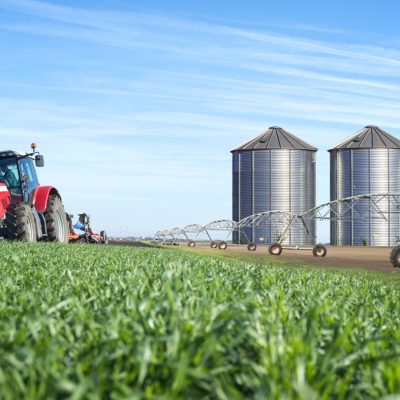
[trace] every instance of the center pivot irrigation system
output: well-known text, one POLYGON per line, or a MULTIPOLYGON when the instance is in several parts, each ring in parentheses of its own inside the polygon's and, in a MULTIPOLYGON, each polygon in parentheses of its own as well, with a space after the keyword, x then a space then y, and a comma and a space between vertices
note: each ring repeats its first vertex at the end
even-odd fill
MULTIPOLYGON (((248 241, 248 232, 255 228, 269 228, 277 240, 269 245, 268 250, 271 255, 279 256, 284 248, 290 249, 294 247, 284 247, 283 244, 288 237, 292 228, 299 226, 304 230, 313 244, 312 248, 304 247, 300 250, 310 249, 315 257, 325 257, 327 253, 326 247, 316 242, 316 237, 312 235, 308 227, 315 221, 329 220, 343 223, 358 220, 368 223, 377 219, 387 221, 396 218, 400 226, 400 193, 379 193, 375 194, 364 194, 340 199, 322 204, 303 213, 296 214, 280 210, 260 212, 244 218, 238 222, 230 220, 215 220, 205 225, 193 224, 180 228, 155 232, 155 240, 164 245, 177 245, 180 239, 186 240, 189 247, 194 247, 199 236, 203 234, 208 237, 211 247, 224 250, 228 247, 227 239, 237 231, 239 236, 246 239, 248 251, 255 251, 257 247, 255 243, 248 241), (215 232, 222 232, 226 234, 225 240, 217 240, 213 237, 215 232)), ((395 246, 391 252, 390 259, 393 266, 400 267, 400 246, 395 246)))

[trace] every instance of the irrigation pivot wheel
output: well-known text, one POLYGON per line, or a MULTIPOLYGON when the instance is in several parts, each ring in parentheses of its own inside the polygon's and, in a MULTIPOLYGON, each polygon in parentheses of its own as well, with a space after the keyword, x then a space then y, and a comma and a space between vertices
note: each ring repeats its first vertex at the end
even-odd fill
POLYGON ((217 243, 213 241, 212 241, 210 245, 212 249, 213 248, 214 249, 218 247, 217 243))
POLYGON ((268 251, 270 255, 277 256, 281 255, 282 251, 282 246, 278 243, 273 243, 268 247, 268 251))
POLYGON ((224 241, 220 241, 218 244, 218 248, 221 250, 226 250, 228 246, 226 242, 224 241))
POLYGON ((313 247, 313 255, 316 257, 325 257, 327 253, 327 251, 326 247, 321 244, 318 244, 313 247))
POLYGON ((256 244, 252 243, 249 243, 247 247, 248 251, 252 251, 252 252, 256 251, 257 247, 256 244))
POLYGON ((195 247, 196 244, 195 241, 191 240, 188 242, 188 246, 192 248, 195 247))
POLYGON ((398 268, 400 267, 400 245, 398 245, 392 248, 390 255, 390 261, 393 266, 393 267, 398 268))

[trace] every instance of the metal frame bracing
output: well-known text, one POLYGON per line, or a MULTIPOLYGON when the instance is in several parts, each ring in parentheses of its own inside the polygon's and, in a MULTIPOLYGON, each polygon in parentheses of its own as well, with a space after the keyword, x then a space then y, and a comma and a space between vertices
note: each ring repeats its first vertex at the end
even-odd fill
POLYGON ((277 232, 278 237, 277 242, 281 244, 288 234, 290 229, 294 224, 293 222, 297 219, 297 215, 289 212, 278 210, 272 211, 267 211, 254 214, 244 218, 238 223, 238 228, 240 232, 247 236, 243 230, 243 228, 252 228, 266 226, 274 226, 277 232))
MULTIPOLYGON (((389 215, 400 214, 400 193, 379 193, 375 194, 365 194, 353 196, 332 201, 322 204, 298 216, 304 227, 307 231, 306 221, 311 219, 320 220, 340 221, 347 220, 351 221, 358 219, 368 221, 372 219, 383 219, 389 222, 389 215), (369 200, 367 204, 364 200, 369 200)), ((310 236, 313 240, 315 245, 315 237, 310 236)))
POLYGON ((183 228, 182 229, 184 235, 189 242, 191 235, 195 235, 194 238, 194 240, 203 232, 205 231, 204 227, 198 224, 192 224, 188 225, 183 228))
POLYGON ((278 229, 279 235, 279 239, 277 243, 281 244, 295 224, 300 224, 312 240, 313 244, 316 245, 316 238, 307 227, 310 220, 328 220, 332 221, 362 219, 366 220, 379 218, 389 222, 389 215, 400 214, 400 193, 378 193, 376 194, 365 194, 353 196, 324 203, 303 213, 297 214, 279 210, 262 212, 254 214, 244 218, 238 222, 226 219, 213 221, 204 226, 196 224, 188 225, 183 228, 175 228, 171 230, 159 231, 155 234, 155 237, 162 238, 164 243, 171 236, 174 241, 176 236, 183 235, 189 240, 188 234, 194 234, 196 239, 200 233, 204 232, 212 242, 210 232, 215 231, 223 231, 227 232, 227 237, 235 231, 239 231, 246 235, 243 228, 253 228, 272 224, 278 229), (366 206, 365 200, 369 200, 366 206), (356 208, 362 204, 363 207, 356 208))
POLYGON ((210 231, 223 231, 227 232, 226 238, 228 238, 231 233, 239 229, 239 223, 235 221, 226 219, 223 220, 215 220, 211 222, 204 226, 204 230, 211 241, 213 240, 210 235, 210 231))

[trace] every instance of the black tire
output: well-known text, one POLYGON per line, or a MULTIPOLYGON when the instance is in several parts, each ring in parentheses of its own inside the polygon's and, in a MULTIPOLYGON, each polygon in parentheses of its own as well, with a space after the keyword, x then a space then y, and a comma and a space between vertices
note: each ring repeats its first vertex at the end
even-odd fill
POLYGON ((101 231, 100 234, 100 240, 101 244, 108 244, 109 242, 108 236, 106 232, 107 231, 101 231))
POLYGON ((214 249, 218 247, 217 243, 213 241, 212 241, 210 245, 210 247, 214 249))
POLYGON ((395 246, 391 251, 390 256, 390 261, 393 267, 398 268, 400 267, 400 245, 397 245, 399 246, 395 246))
POLYGON ((318 244, 313 247, 313 255, 316 257, 325 257, 327 253, 327 251, 326 247, 321 244, 318 244))
POLYGON ((30 206, 25 203, 20 203, 16 204, 13 204, 8 207, 7 210, 4 223, 5 235, 6 240, 18 240, 30 242, 37 242, 38 233, 37 232, 37 227, 35 217, 30 206))
POLYGON ((253 252, 256 251, 257 247, 256 244, 252 243, 249 243, 247 247, 248 250, 253 252))
POLYGON ((79 214, 79 222, 83 225, 87 225, 89 223, 89 219, 86 213, 82 213, 84 214, 79 214))
POLYGON ((224 241, 220 241, 218 244, 218 248, 221 250, 226 250, 228 246, 226 242, 224 241))
POLYGON ((270 255, 277 256, 281 255, 282 251, 282 246, 278 243, 273 243, 268 247, 268 251, 270 255))
POLYGON ((69 239, 68 232, 68 224, 66 215, 63 204, 58 196, 54 195, 50 195, 48 199, 46 211, 44 213, 46 224, 48 240, 53 242, 68 243, 69 239))
POLYGON ((192 248, 195 247, 196 244, 195 241, 192 240, 188 242, 188 246, 192 248))

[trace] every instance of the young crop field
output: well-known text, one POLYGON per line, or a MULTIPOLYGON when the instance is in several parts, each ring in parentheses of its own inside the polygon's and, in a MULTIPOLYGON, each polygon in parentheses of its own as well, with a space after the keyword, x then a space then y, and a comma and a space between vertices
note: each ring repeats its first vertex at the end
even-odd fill
POLYGON ((278 265, 263 265, 198 255, 176 250, 107 246, 8 243, 0 242, 0 399, 117 399, 121 398, 140 399, 356 399, 382 398, 400 392, 400 286, 398 277, 362 272, 334 271, 278 265))

